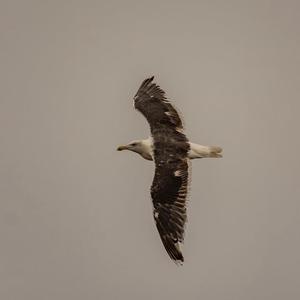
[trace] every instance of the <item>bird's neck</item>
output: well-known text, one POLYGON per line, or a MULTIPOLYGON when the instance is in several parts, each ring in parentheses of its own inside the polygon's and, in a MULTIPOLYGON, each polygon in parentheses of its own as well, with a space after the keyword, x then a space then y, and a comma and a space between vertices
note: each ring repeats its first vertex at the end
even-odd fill
POLYGON ((142 157, 148 160, 153 160, 153 141, 151 137, 147 138, 149 139, 145 139, 141 141, 143 151, 140 154, 142 157))

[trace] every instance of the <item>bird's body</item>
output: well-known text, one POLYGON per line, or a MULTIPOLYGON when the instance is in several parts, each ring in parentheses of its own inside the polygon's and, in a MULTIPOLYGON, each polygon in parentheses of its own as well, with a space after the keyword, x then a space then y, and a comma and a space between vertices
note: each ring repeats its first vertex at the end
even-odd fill
MULTIPOLYGON (((188 142, 190 146, 190 150, 188 152, 188 159, 205 158, 218 158, 222 157, 222 148, 217 146, 205 146, 194 143, 188 142)), ((126 146, 119 146, 118 150, 125 150, 125 148, 123 147, 127 147, 126 150, 130 150, 137 153, 141 155, 144 159, 153 161, 153 141, 152 137, 150 137, 146 139, 138 140, 134 141, 127 145, 126 146), (135 145, 130 149, 130 146, 133 142, 135 145)))
POLYGON ((145 159, 154 161, 155 165, 155 173, 151 189, 151 195, 153 203, 153 215, 162 241, 166 250, 171 258, 176 262, 183 262, 183 256, 180 249, 179 244, 183 242, 184 236, 184 230, 186 219, 186 199, 188 190, 189 172, 189 163, 190 159, 209 157, 221 157, 222 148, 213 146, 204 146, 189 142, 186 136, 184 135, 182 122, 176 110, 166 98, 163 90, 157 85, 153 83, 153 76, 143 82, 134 98, 134 107, 138 110, 145 116, 149 123, 152 136, 147 139, 134 141, 124 146, 120 146, 117 150, 129 150, 138 153, 145 159))

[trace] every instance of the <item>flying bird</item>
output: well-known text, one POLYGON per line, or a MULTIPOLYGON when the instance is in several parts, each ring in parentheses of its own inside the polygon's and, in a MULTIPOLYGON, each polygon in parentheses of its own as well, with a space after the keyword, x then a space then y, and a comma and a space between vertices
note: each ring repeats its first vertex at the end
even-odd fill
POLYGON ((211 157, 212 158, 221 158, 222 147, 213 146, 203 146, 189 141, 183 132, 183 123, 177 111, 167 99, 165 93, 157 84, 153 83, 154 76, 143 81, 134 98, 134 107, 145 116, 150 126, 151 137, 145 139, 133 141, 126 145, 120 146, 116 150, 129 150, 140 154, 144 159, 154 161, 155 165, 155 173, 151 188, 151 194, 153 205, 153 216, 162 242, 170 258, 177 263, 182 263, 184 260, 179 244, 183 243, 184 237, 185 224, 187 219, 186 208, 186 203, 189 179, 189 162, 191 159, 211 157))

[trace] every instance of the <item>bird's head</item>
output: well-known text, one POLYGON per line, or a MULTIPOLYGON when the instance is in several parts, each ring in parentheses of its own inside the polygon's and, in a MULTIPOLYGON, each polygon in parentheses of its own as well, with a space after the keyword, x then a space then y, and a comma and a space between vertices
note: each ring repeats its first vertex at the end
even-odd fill
POLYGON ((152 160, 152 157, 150 152, 150 148, 149 141, 147 140, 135 140, 126 145, 122 145, 117 148, 118 152, 119 151, 127 150, 135 152, 139 154, 144 158, 148 160, 152 160))
POLYGON ((129 150, 134 152, 141 153, 143 151, 142 142, 140 141, 134 140, 136 141, 133 141, 128 144, 119 146, 117 149, 117 151, 129 150))

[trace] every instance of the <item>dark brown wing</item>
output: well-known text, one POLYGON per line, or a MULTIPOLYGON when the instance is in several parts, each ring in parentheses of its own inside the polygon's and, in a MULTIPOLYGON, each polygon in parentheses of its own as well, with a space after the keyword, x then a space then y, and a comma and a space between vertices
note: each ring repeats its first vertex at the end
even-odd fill
POLYGON ((170 129, 163 128, 160 130, 155 130, 153 135, 154 145, 154 158, 156 166, 154 178, 151 189, 151 193, 154 209, 154 218, 162 241, 166 250, 171 258, 175 261, 183 262, 184 259, 179 247, 179 243, 183 242, 184 236, 184 231, 186 219, 186 200, 188 189, 188 162, 187 153, 189 150, 189 145, 185 136, 181 133, 170 129))
POLYGON ((188 160, 187 155, 190 148, 187 138, 182 132, 183 127, 182 122, 176 110, 166 98, 165 93, 160 87, 152 82, 154 77, 145 79, 134 98, 134 106, 138 110, 145 116, 149 123, 153 140, 154 161, 156 166, 155 173, 151 189, 151 193, 154 209, 153 213, 157 228, 164 246, 170 257, 176 262, 183 262, 184 258, 180 250, 179 245, 184 240, 184 227, 186 220, 186 201, 188 185, 188 160))
POLYGON ((153 76, 145 80, 144 80, 137 92, 134 98, 134 107, 142 113, 150 124, 151 132, 154 127, 167 126, 179 130, 183 129, 182 121, 179 116, 176 110, 165 97, 165 92, 156 84, 152 82, 154 78, 153 76))

